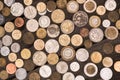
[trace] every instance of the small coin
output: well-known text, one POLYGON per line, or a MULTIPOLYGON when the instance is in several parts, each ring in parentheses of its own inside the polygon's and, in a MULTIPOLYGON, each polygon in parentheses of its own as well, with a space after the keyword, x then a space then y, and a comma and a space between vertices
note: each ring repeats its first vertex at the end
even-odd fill
POLYGON ((52 53, 48 54, 47 60, 49 64, 54 65, 58 63, 59 59, 58 55, 56 54, 58 53, 52 53))
POLYGON ((84 41, 84 46, 87 48, 91 48, 93 44, 91 40, 87 39, 85 40, 84 41))
POLYGON ((4 16, 9 16, 10 14, 10 8, 6 7, 5 6, 2 10, 3 17, 4 16))
POLYGON ((13 30, 12 34, 12 38, 15 40, 17 40, 21 39, 22 35, 22 32, 20 30, 16 29, 17 30, 13 30))
POLYGON ((42 39, 36 39, 34 43, 34 48, 37 50, 43 50, 44 48, 45 43, 44 42, 42 39))
POLYGON ((46 14, 47 12, 47 10, 43 12, 38 12, 38 14, 42 16, 46 14))
POLYGON ((67 0, 57 0, 56 3, 58 8, 65 8, 67 4, 67 0))
POLYGON ((24 19, 21 17, 17 17, 14 22, 16 27, 20 28, 21 27, 24 25, 24 19))
POLYGON ((113 64, 113 59, 110 57, 105 57, 102 62, 103 66, 107 67, 111 67, 113 64))
POLYGON ((119 13, 116 11, 111 11, 113 12, 109 12, 108 15, 108 19, 112 22, 116 22, 119 18, 119 13))
POLYGON ((57 23, 61 23, 65 18, 65 12, 64 14, 63 10, 59 9, 57 9, 53 11, 51 15, 51 18, 53 22, 57 23))
POLYGON ((75 79, 75 75, 74 74, 70 72, 66 72, 63 76, 62 80, 68 80, 66 79, 70 80, 74 80, 75 79))
POLYGON ((61 74, 57 72, 53 72, 50 78, 50 80, 61 80, 61 74))
POLYGON ((118 45, 115 45, 115 51, 116 53, 120 53, 120 44, 116 44, 118 45))
POLYGON ((73 16, 73 21, 76 26, 81 27, 85 26, 88 22, 88 16, 86 12, 82 11, 80 11, 76 12, 73 16))
POLYGON ((76 0, 79 4, 83 4, 86 0, 76 0))
POLYGON ((15 42, 15 44, 14 42, 11 46, 11 51, 15 53, 18 53, 19 52, 21 47, 20 44, 15 42))
POLYGON ((24 61, 24 66, 23 66, 26 70, 27 71, 32 71, 35 67, 35 65, 32 60, 29 59, 24 61))
POLYGON ((71 20, 67 19, 68 20, 65 20, 61 23, 60 28, 61 26, 61 31, 66 34, 69 34, 73 32, 74 30, 74 24, 71 20))
POLYGON ((16 1, 14 0, 9 0, 11 1, 7 0, 4 0, 4 3, 9 7, 16 1))
POLYGON ((120 31, 120 20, 117 20, 115 25, 117 29, 119 29, 120 31))
POLYGON ((12 74, 14 74, 16 72, 16 68, 15 64, 11 63, 9 63, 8 65, 7 63, 6 69, 7 73, 12 74))
POLYGON ((53 1, 51 0, 47 2, 47 7, 48 11, 52 12, 53 11, 56 9, 56 3, 53 1))
POLYGON ((81 75, 77 75, 79 76, 76 76, 75 80, 85 80, 85 78, 81 75))
POLYGON ((6 63, 6 59, 1 57, 0 60, 0 67, 5 67, 6 63))
POLYGON ((82 45, 83 41, 83 40, 82 36, 78 34, 74 34, 71 39, 71 42, 73 46, 78 46, 82 45))
POLYGON ((112 26, 107 28, 106 27, 105 33, 105 37, 110 40, 113 40, 117 38, 119 33, 116 27, 112 26))
POLYGON ((42 39, 46 37, 47 34, 46 29, 42 28, 39 28, 36 33, 36 35, 37 37, 42 39))
POLYGON ((15 62, 17 58, 17 54, 15 53, 10 53, 8 56, 9 61, 11 62, 15 62))
POLYGON ((78 62, 72 62, 70 65, 70 67, 71 71, 76 72, 80 69, 80 66, 78 62))
POLYGON ((24 4, 28 6, 32 4, 33 0, 24 0, 24 4))
POLYGON ((32 72, 31 74, 30 72, 29 79, 30 80, 40 80, 40 75, 36 72, 32 72))
POLYGON ((14 23, 12 22, 6 22, 4 26, 5 31, 9 33, 13 31, 15 27, 14 23))
POLYGON ((0 25, 1 25, 5 22, 5 18, 1 13, 0 15, 0 25))
POLYGON ((81 28, 80 31, 80 35, 83 37, 87 37, 89 34, 89 30, 86 28, 81 28))
POLYGON ((114 70, 118 72, 120 72, 120 61, 116 61, 114 64, 114 70))
POLYGON ((0 37, 3 37, 5 34, 5 30, 1 25, 0 27, 0 37))
POLYGON ((4 5, 2 1, 0 1, 0 11, 3 9, 4 5))
POLYGON ((106 19, 105 20, 104 19, 102 23, 103 27, 108 28, 106 27, 110 27, 111 23, 110 20, 106 19))
POLYGON ((31 51, 29 49, 25 48, 21 50, 21 54, 20 52, 22 58, 25 59, 29 59, 31 56, 31 51))
POLYGON ((70 43, 70 36, 66 34, 61 34, 59 37, 59 41, 60 45, 65 46, 69 45, 70 43))
POLYGON ((111 54, 113 51, 113 45, 110 43, 104 43, 102 48, 103 52, 107 54, 111 54))
POLYGON ((106 0, 105 3, 105 7, 108 11, 112 11, 116 9, 115 8, 117 7, 117 4, 115 0, 106 0))
POLYGON ((0 73, 0 78, 3 80, 8 79, 9 76, 6 70, 2 70, 0 73))
POLYGON ((59 36, 60 32, 59 26, 55 24, 51 24, 47 29, 47 33, 49 37, 54 38, 59 36))
POLYGON ((24 63, 22 59, 17 59, 15 62, 16 67, 19 68, 23 67, 24 63))
POLYGON ((106 9, 103 5, 99 5, 96 10, 97 14, 100 15, 104 15, 106 13, 106 9))
POLYGON ((38 4, 37 2, 36 8, 38 12, 44 12, 47 8, 45 3, 43 2, 39 2, 38 4))
POLYGON ((10 52, 10 50, 7 46, 3 46, 0 51, 1 55, 4 56, 8 56, 10 52))

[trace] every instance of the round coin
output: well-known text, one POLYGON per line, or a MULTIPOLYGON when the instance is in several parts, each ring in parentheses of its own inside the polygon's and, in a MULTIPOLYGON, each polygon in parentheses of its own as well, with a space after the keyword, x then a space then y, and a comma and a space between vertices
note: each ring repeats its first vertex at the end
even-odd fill
POLYGON ((59 41, 60 45, 65 46, 69 45, 70 43, 70 36, 66 34, 63 34, 59 36, 59 41))
POLYGON ((104 15, 106 12, 106 8, 104 6, 100 5, 99 5, 96 10, 97 14, 100 15, 104 15))
POLYGON ((40 75, 36 72, 32 72, 31 74, 30 72, 29 79, 30 80, 40 80, 40 75))
POLYGON ((103 19, 102 26, 106 28, 110 26, 111 24, 110 20, 106 19, 104 21, 103 19))
POLYGON ((15 64, 11 63, 9 63, 6 67, 6 69, 7 73, 12 74, 14 74, 16 72, 16 68, 15 64))
POLYGON ((4 26, 5 31, 9 33, 13 31, 15 27, 14 23, 12 22, 6 22, 4 26))
POLYGON ((32 4, 33 0, 24 0, 24 4, 27 5, 27 6, 32 4))
POLYGON ((75 78, 74 74, 70 72, 66 72, 63 76, 62 80, 68 80, 66 79, 70 80, 74 80, 75 78))
POLYGON ((39 23, 40 27, 45 28, 47 28, 50 24, 50 18, 47 16, 41 16, 39 19, 39 23))
POLYGON ((111 11, 113 12, 109 12, 108 15, 108 19, 112 22, 116 22, 119 18, 119 13, 116 11, 111 11))
POLYGON ((47 34, 46 29, 42 28, 40 28, 36 31, 36 35, 37 37, 42 39, 46 37, 47 34))
POLYGON ((77 75, 79 76, 76 76, 75 80, 85 80, 85 78, 81 75, 77 75))
POLYGON ((80 69, 80 66, 78 62, 72 62, 70 65, 70 67, 71 71, 76 72, 80 69))
POLYGON ((52 12, 53 11, 56 9, 56 3, 52 0, 51 0, 47 2, 47 7, 48 11, 52 12))
POLYGON ((0 73, 0 78, 3 80, 8 79, 9 76, 6 70, 2 70, 0 73))
POLYGON ((2 10, 3 17, 4 16, 9 16, 10 14, 10 8, 6 7, 5 6, 2 10))
POLYGON ((38 12, 44 12, 46 9, 47 8, 45 3, 43 2, 39 2, 38 4, 37 2, 36 8, 38 12))
POLYGON ((84 44, 85 48, 91 48, 93 44, 91 40, 87 39, 84 41, 84 44))
POLYGON ((14 22, 16 27, 20 28, 21 27, 24 25, 24 19, 20 17, 17 17, 14 22))
POLYGON ((12 34, 12 38, 15 40, 17 40, 21 39, 22 35, 22 32, 20 30, 16 29, 17 30, 13 30, 12 34))
POLYGON ((113 51, 113 45, 110 43, 104 43, 102 48, 103 52, 107 54, 111 54, 113 51))
POLYGON ((2 1, 0 1, 0 11, 3 9, 4 5, 2 1))
POLYGON ((5 30, 1 25, 0 27, 0 37, 3 37, 5 34, 5 30))
POLYGON ((89 34, 89 30, 86 28, 81 28, 80 31, 80 35, 83 37, 87 37, 89 34))
POLYGON ((116 9, 115 8, 117 7, 117 4, 115 0, 106 0, 105 3, 105 7, 108 11, 112 11, 116 9))
POLYGON ((7 0, 4 0, 4 3, 9 7, 16 1, 14 0, 9 0, 11 1, 7 0))
POLYGON ((27 71, 32 71, 35 67, 35 65, 32 60, 29 59, 24 61, 24 66, 23 66, 26 70, 27 71))
POLYGON ((65 8, 67 4, 67 0, 57 0, 56 3, 58 8, 65 8))
POLYGON ((20 52, 22 58, 25 59, 29 59, 31 56, 31 51, 29 49, 25 48, 21 50, 21 54, 20 52))
POLYGON ((19 52, 21 47, 19 43, 13 43, 11 46, 11 51, 15 53, 18 53, 19 52))
POLYGON ((116 72, 120 72, 120 61, 116 61, 114 64, 114 69, 116 72))
POLYGON ((23 67, 24 63, 22 59, 17 59, 15 62, 16 67, 19 68, 23 67))
POLYGON ((1 13, 0 15, 0 25, 1 25, 5 22, 5 18, 1 13))
POLYGON ((61 74, 57 72, 53 72, 50 78, 50 80, 61 80, 61 74))
POLYGON ((17 54, 13 53, 10 53, 8 56, 9 61, 11 62, 15 62, 17 58, 17 54))
POLYGON ((120 30, 120 20, 117 20, 115 24, 116 28, 120 30))
POLYGON ((6 59, 1 57, 0 60, 0 67, 5 67, 6 63, 6 59))
POLYGON ((44 48, 45 43, 44 42, 42 39, 36 39, 34 42, 34 48, 37 50, 43 50, 44 48))
POLYGON ((113 59, 110 57, 105 57, 102 62, 103 66, 107 67, 111 67, 113 64, 113 59))
POLYGON ((1 55, 4 56, 8 56, 10 52, 10 50, 7 46, 3 46, 0 51, 1 55))

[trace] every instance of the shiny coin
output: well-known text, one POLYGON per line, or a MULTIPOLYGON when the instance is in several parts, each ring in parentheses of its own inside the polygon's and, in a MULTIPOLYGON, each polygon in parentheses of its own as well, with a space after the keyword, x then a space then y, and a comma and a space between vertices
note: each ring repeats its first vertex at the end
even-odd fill
POLYGON ((105 7, 108 11, 112 11, 116 9, 115 8, 117 7, 117 4, 115 0, 106 0, 105 3, 105 7))
POLYGON ((111 67, 113 64, 113 59, 110 57, 105 57, 102 62, 103 66, 107 67, 111 67))
POLYGON ((112 26, 107 28, 106 27, 105 33, 105 37, 110 40, 113 40, 117 38, 119 33, 116 27, 112 26))
POLYGON ((6 69, 7 73, 12 74, 14 74, 16 72, 16 68, 15 64, 11 63, 9 63, 6 67, 6 69))
POLYGON ((58 8, 65 8, 67 4, 67 0, 57 0, 56 3, 58 8))
POLYGON ((74 23, 70 20, 64 20, 61 24, 60 28, 61 26, 61 31, 66 34, 69 34, 73 32, 74 30, 74 23))
POLYGON ((114 64, 114 70, 118 72, 120 72, 120 61, 116 61, 114 64))
POLYGON ((15 62, 16 67, 20 68, 23 67, 24 63, 22 59, 17 59, 15 62))
POLYGON ((31 51, 29 49, 25 48, 21 50, 21 57, 24 59, 29 59, 31 56, 31 51))
POLYGON ((3 9, 4 5, 2 1, 0 1, 0 11, 3 9))
POLYGON ((70 43, 70 36, 67 35, 67 34, 63 34, 59 36, 59 41, 60 45, 65 46, 69 45, 70 43))
POLYGON ((41 66, 39 70, 39 74, 44 78, 47 78, 51 76, 52 72, 51 67, 47 66, 49 65, 44 65, 42 66, 41 66))
POLYGON ((97 5, 95 1, 93 0, 87 0, 84 4, 83 6, 85 11, 89 13, 93 13, 96 9, 97 5))
POLYGON ((7 0, 4 0, 4 3, 9 7, 16 1, 14 0, 9 0, 11 1, 7 0))
POLYGON ((70 1, 68 2, 66 7, 68 12, 70 13, 74 13, 78 11, 79 9, 79 4, 75 1, 70 1))
POLYGON ((110 80, 112 78, 113 74, 112 70, 109 68, 102 68, 100 72, 100 77, 104 80, 110 80))
POLYGON ((33 19, 31 19, 27 21, 26 26, 27 30, 31 32, 33 32, 37 31, 37 30, 39 26, 37 20, 33 19))
POLYGON ((79 46, 83 43, 83 39, 81 35, 77 34, 74 34, 71 39, 71 42, 73 46, 79 46))
POLYGON ((116 44, 118 45, 115 45, 115 51, 116 53, 120 53, 120 44, 116 44))
POLYGON ((6 70, 2 70, 0 73, 0 78, 3 80, 8 79, 9 76, 6 70))
POLYGON ((91 48, 93 44, 91 40, 87 39, 84 41, 84 44, 85 48, 91 48))
POLYGON ((76 0, 79 4, 83 4, 86 0, 76 0))
POLYGON ((61 23, 65 18, 65 12, 64 14, 63 10, 59 9, 57 9, 53 11, 51 15, 51 18, 53 22, 57 23, 61 23))
POLYGON ((117 29, 119 29, 120 31, 120 20, 117 20, 115 25, 117 29))
POLYGON ((5 17, 4 16, 0 14, 0 25, 2 25, 4 23, 5 19, 5 17))
POLYGON ((0 37, 3 37, 5 35, 5 31, 3 27, 1 25, 0 28, 0 37))
POLYGON ((6 7, 5 6, 2 10, 2 14, 5 16, 9 16, 10 14, 10 8, 6 7))
POLYGON ((28 71, 32 71, 35 67, 35 65, 32 60, 28 59, 30 60, 25 60, 24 62, 24 66, 23 67, 28 71))
POLYGON ((104 6, 100 5, 99 5, 96 10, 97 14, 100 15, 104 15, 106 12, 106 8, 104 6))
POLYGON ((29 19, 32 19, 36 17, 37 13, 37 11, 35 7, 33 6, 27 6, 24 11, 24 16, 29 19))
POLYGON ((61 74, 57 72, 53 72, 50 78, 50 80, 61 80, 61 74))
POLYGON ((104 19, 102 23, 103 27, 105 27, 106 28, 110 26, 111 24, 110 20, 106 19, 105 20, 104 19))
POLYGON ((23 14, 24 10, 24 8, 22 4, 18 2, 16 2, 13 4, 12 5, 10 9, 11 9, 11 14, 14 16, 21 16, 23 14))
POLYGON ((6 59, 1 57, 0 60, 0 67, 5 67, 6 63, 6 59))
POLYGON ((21 47, 19 43, 13 43, 11 46, 11 51, 15 53, 18 53, 19 52, 21 47))
POLYGON ((45 3, 43 2, 39 2, 38 4, 37 2, 36 8, 38 12, 44 12, 46 9, 47 8, 45 3))
POLYGON ((85 78, 81 75, 77 75, 79 76, 76 76, 75 80, 85 80, 85 78))
POLYGON ((42 39, 46 37, 47 34, 46 29, 42 28, 39 28, 36 33, 36 35, 37 37, 42 39))
POLYGON ((102 48, 103 52, 107 54, 111 54, 113 51, 113 45, 110 43, 104 43, 102 48))
POLYGON ((13 31, 15 27, 14 23, 12 22, 6 22, 4 26, 5 31, 9 33, 13 31))
POLYGON ((89 53, 86 49, 82 48, 81 48, 77 50, 76 55, 76 59, 79 61, 83 62, 87 61, 87 60, 89 57, 89 53))
POLYGON ((8 56, 9 52, 10 54, 10 49, 8 47, 4 46, 3 46, 0 51, 1 55, 4 56, 8 56))
POLYGON ((67 72, 68 70, 68 66, 66 62, 65 61, 62 61, 58 62, 58 64, 56 66, 57 73, 58 72, 61 74, 63 74, 67 72))
POLYGON ((34 43, 34 48, 37 50, 43 50, 44 48, 44 44, 45 44, 43 40, 39 39, 36 39, 34 43))
POLYGON ((33 55, 33 58, 32 56, 34 64, 38 66, 40 66, 44 65, 47 61, 47 57, 45 53, 45 52, 40 51, 36 51, 33 55))
POLYGON ((83 37, 87 37, 89 34, 89 30, 86 28, 81 28, 80 31, 80 35, 83 37))
POLYGON ((54 53, 58 52, 59 48, 59 46, 58 42, 54 39, 50 39, 46 42, 45 46, 45 50, 49 53, 54 53))
POLYGON ((98 73, 98 69, 96 65, 92 63, 87 63, 84 68, 84 73, 89 77, 93 77, 98 73))
POLYGON ((76 12, 73 16, 73 21, 76 26, 81 27, 85 26, 88 22, 88 16, 86 12, 82 11, 80 11, 76 12))
POLYGON ((80 69, 80 66, 78 62, 72 62, 70 65, 70 67, 71 71, 76 72, 80 69))
POLYGON ((41 16, 39 19, 39 23, 40 27, 45 28, 49 26, 50 24, 50 18, 47 16, 41 16))
POLYGON ((62 80, 74 80, 75 78, 74 74, 70 72, 68 72, 64 74, 62 80))
POLYGON ((11 62, 15 62, 17 58, 17 54, 15 53, 10 53, 8 56, 9 61, 11 62))
POLYGON ((53 1, 51 0, 47 2, 47 10, 50 12, 54 11, 56 8, 56 3, 53 1))
POLYGON ((10 46, 12 44, 12 40, 11 36, 7 35, 5 35, 2 39, 2 41, 3 45, 8 46, 10 46))
POLYGON ((70 46, 65 46, 67 47, 63 47, 61 51, 61 55, 63 60, 68 61, 69 61, 73 60, 75 56, 75 52, 74 48, 70 46))
POLYGON ((27 5, 27 6, 32 4, 33 0, 24 0, 24 4, 27 5))
POLYGON ((49 37, 53 38, 58 37, 60 33, 60 29, 59 29, 58 25, 54 24, 51 24, 47 29, 47 33, 49 37))
POLYGON ((17 29, 12 32, 12 37, 14 40, 18 40, 21 39, 22 35, 22 32, 19 30, 17 29))
POLYGON ((40 80, 40 75, 36 72, 32 72, 31 74, 30 72, 29 79, 30 80, 40 80))
POLYGON ((119 15, 117 11, 113 11, 108 13, 108 18, 111 22, 115 22, 119 19, 119 15))
POLYGON ((89 35, 90 40, 94 42, 98 42, 102 41, 104 37, 104 33, 103 32, 100 28, 94 28, 90 30, 89 35))
POLYGON ((21 27, 24 25, 24 19, 21 17, 17 17, 14 22, 16 27, 20 28, 21 27))

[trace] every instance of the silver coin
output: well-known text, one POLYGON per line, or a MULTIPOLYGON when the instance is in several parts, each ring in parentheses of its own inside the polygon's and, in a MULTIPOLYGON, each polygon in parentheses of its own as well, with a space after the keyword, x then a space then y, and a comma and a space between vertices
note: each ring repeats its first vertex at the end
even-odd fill
POLYGON ((10 9, 11 9, 11 14, 14 16, 21 16, 23 14, 24 10, 24 8, 22 4, 18 2, 17 2, 13 4, 12 5, 10 9))
POLYGON ((78 62, 72 62, 70 65, 70 67, 71 71, 76 72, 80 69, 80 66, 78 62))
POLYGON ((15 74, 17 79, 22 80, 26 78, 27 77, 27 73, 26 69, 22 68, 21 68, 17 69, 17 70, 15 74))
POLYGON ((7 56, 10 52, 9 48, 6 46, 4 46, 2 47, 0 52, 2 56, 7 56))
POLYGON ((51 24, 47 29, 48 36, 52 38, 54 38, 58 36, 59 36, 60 32, 60 30, 58 26, 59 25, 53 24, 51 24))
POLYGON ((106 0, 105 4, 105 8, 109 11, 111 11, 115 10, 115 9, 117 6, 117 4, 115 0, 106 0))
POLYGON ((104 37, 104 33, 103 32, 100 28, 94 28, 90 30, 89 35, 90 40, 94 42, 98 42, 102 41, 104 37))
POLYGON ((105 20, 104 19, 102 23, 103 27, 108 28, 106 27, 110 27, 111 23, 110 20, 106 19, 105 20))
POLYGON ((73 16, 73 21, 76 26, 81 27, 85 26, 88 22, 88 16, 86 12, 82 11, 80 11, 76 12, 73 16))
POLYGON ((11 46, 11 51, 15 53, 18 53, 20 50, 20 44, 18 43, 13 43, 11 46))
POLYGON ((16 1, 14 0, 4 0, 4 3, 9 7, 16 1))
POLYGON ((5 19, 3 15, 1 13, 0 16, 0 25, 2 25, 5 21, 5 19))
POLYGON ((12 40, 11 36, 7 35, 5 35, 2 39, 2 41, 3 45, 8 46, 10 46, 12 44, 12 40))
POLYGON ((75 80, 85 80, 85 78, 81 75, 77 75, 79 76, 76 76, 75 80))
POLYGON ((63 80, 75 80, 75 77, 73 73, 69 72, 65 73, 63 76, 63 80))

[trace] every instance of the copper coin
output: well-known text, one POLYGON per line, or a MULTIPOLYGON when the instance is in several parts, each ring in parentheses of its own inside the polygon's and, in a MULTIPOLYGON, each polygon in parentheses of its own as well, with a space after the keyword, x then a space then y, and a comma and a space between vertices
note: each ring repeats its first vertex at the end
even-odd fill
POLYGON ((89 34, 89 30, 86 28, 81 28, 80 31, 80 35, 83 37, 87 37, 89 34))
POLYGON ((35 67, 35 65, 32 60, 28 59, 30 60, 25 60, 24 62, 24 66, 23 67, 28 71, 32 71, 35 67))
POLYGON ((93 44, 91 40, 87 39, 85 40, 84 41, 84 46, 87 48, 91 48, 93 44))
POLYGON ((52 0, 51 0, 47 2, 47 7, 48 11, 52 12, 53 11, 56 9, 56 3, 52 0))
POLYGON ((25 44, 33 44, 34 40, 34 35, 30 32, 25 32, 23 35, 22 39, 25 44))
POLYGON ((14 22, 16 27, 18 27, 18 28, 23 26, 24 24, 24 19, 20 17, 17 17, 14 22))
POLYGON ((118 45, 115 45, 115 51, 116 53, 120 53, 120 44, 116 44, 118 45))
POLYGON ((4 58, 0 58, 0 67, 4 67, 6 64, 6 59, 4 58))
POLYGON ((11 63, 9 63, 6 67, 6 71, 10 74, 14 74, 16 72, 16 68, 15 64, 11 63))
POLYGON ((61 80, 61 74, 57 72, 53 72, 50 78, 50 80, 61 80))
POLYGON ((108 13, 108 18, 110 21, 115 22, 119 19, 119 13, 117 11, 113 11, 108 13))
POLYGON ((31 74, 30 72, 29 79, 30 80, 40 80, 40 75, 36 72, 32 72, 31 74))
POLYGON ((10 14, 10 8, 6 7, 5 6, 2 10, 2 14, 5 16, 9 16, 10 14))
POLYGON ((120 72, 120 61, 116 61, 114 64, 114 70, 118 72, 120 72))
POLYGON ((0 78, 3 80, 8 79, 9 76, 6 70, 2 70, 0 73, 0 78))
POLYGON ((103 52, 107 54, 111 54, 113 51, 113 45, 110 43, 104 43, 102 48, 103 52))
POLYGON ((36 36, 39 38, 45 38, 47 34, 46 29, 42 28, 39 28, 36 33, 36 36))
POLYGON ((65 8, 67 3, 67 0, 57 0, 56 3, 58 8, 65 8))

